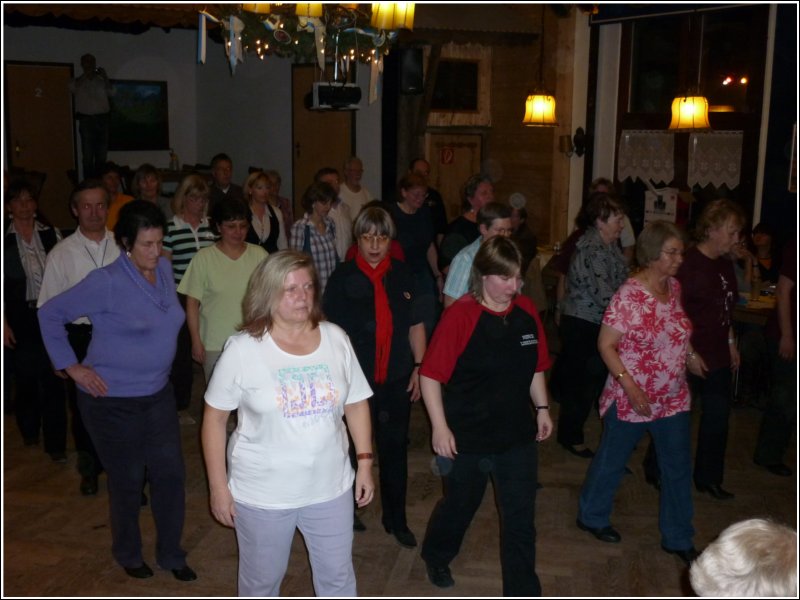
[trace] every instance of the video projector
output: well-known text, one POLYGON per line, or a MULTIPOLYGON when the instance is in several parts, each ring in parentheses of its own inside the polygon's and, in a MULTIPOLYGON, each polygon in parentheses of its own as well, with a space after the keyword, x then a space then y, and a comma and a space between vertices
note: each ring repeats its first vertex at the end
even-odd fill
POLYGON ((332 83, 320 82, 314 82, 313 86, 310 109, 315 110, 354 110, 359 108, 358 105, 361 98, 361 89, 355 84, 332 83))

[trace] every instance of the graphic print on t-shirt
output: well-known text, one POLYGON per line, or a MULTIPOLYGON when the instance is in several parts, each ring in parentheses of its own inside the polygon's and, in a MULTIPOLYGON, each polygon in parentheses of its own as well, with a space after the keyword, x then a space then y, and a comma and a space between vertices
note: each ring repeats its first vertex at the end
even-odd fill
POLYGON ((298 367, 290 367, 278 369, 278 402, 284 417, 288 419, 318 415, 332 414, 339 401, 339 393, 335 387, 328 365, 323 364, 298 367))

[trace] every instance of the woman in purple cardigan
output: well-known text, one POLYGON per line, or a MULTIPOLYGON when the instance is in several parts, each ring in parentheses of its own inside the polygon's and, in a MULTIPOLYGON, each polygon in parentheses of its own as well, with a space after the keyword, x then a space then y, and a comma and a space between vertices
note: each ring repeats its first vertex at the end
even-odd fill
POLYGON ((122 207, 114 235, 123 252, 114 263, 90 273, 83 281, 47 302, 39 309, 39 319, 45 344, 55 369, 64 370, 77 384, 79 410, 108 475, 108 483, 113 556, 131 578, 150 578, 154 571, 143 561, 139 518, 141 491, 146 475, 150 485, 157 536, 156 561, 161 568, 170 569, 177 580, 190 581, 197 576, 186 563, 186 553, 180 546, 185 510, 184 487, 185 474, 175 402, 168 379, 176 345, 177 334, 185 318, 177 298, 170 262, 161 256, 165 219, 156 204, 136 200, 122 207), (93 324, 93 335, 85 360, 79 364, 69 343, 64 326, 80 316, 87 316, 93 324))

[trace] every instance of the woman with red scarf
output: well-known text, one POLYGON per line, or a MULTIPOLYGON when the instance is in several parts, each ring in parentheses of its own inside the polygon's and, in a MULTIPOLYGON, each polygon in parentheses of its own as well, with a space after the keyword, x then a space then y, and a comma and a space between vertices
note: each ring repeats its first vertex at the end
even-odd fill
POLYGON ((397 233, 390 214, 381 207, 371 206, 363 209, 354 222, 353 233, 359 247, 355 259, 338 265, 328 281, 323 298, 323 309, 328 319, 342 327, 350 338, 361 366, 374 393, 370 401, 377 448, 380 458, 380 488, 383 511, 382 522, 387 533, 393 534, 400 545, 411 549, 417 545, 414 535, 407 526, 405 504, 407 484, 407 443, 411 403, 420 400, 418 368, 426 349, 424 326, 419 314, 414 293, 414 275, 405 264, 389 256, 390 241, 397 233))

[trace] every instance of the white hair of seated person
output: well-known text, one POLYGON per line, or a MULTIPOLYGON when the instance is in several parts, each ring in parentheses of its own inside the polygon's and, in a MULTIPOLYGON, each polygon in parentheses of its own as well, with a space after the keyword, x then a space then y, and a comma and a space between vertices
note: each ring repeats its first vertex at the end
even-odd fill
POLYGON ((797 597, 797 532, 789 528, 765 519, 750 519, 733 524, 723 531, 715 541, 710 544, 693 564, 690 570, 690 581, 695 592, 700 596, 723 597, 761 597, 766 596, 797 597))

